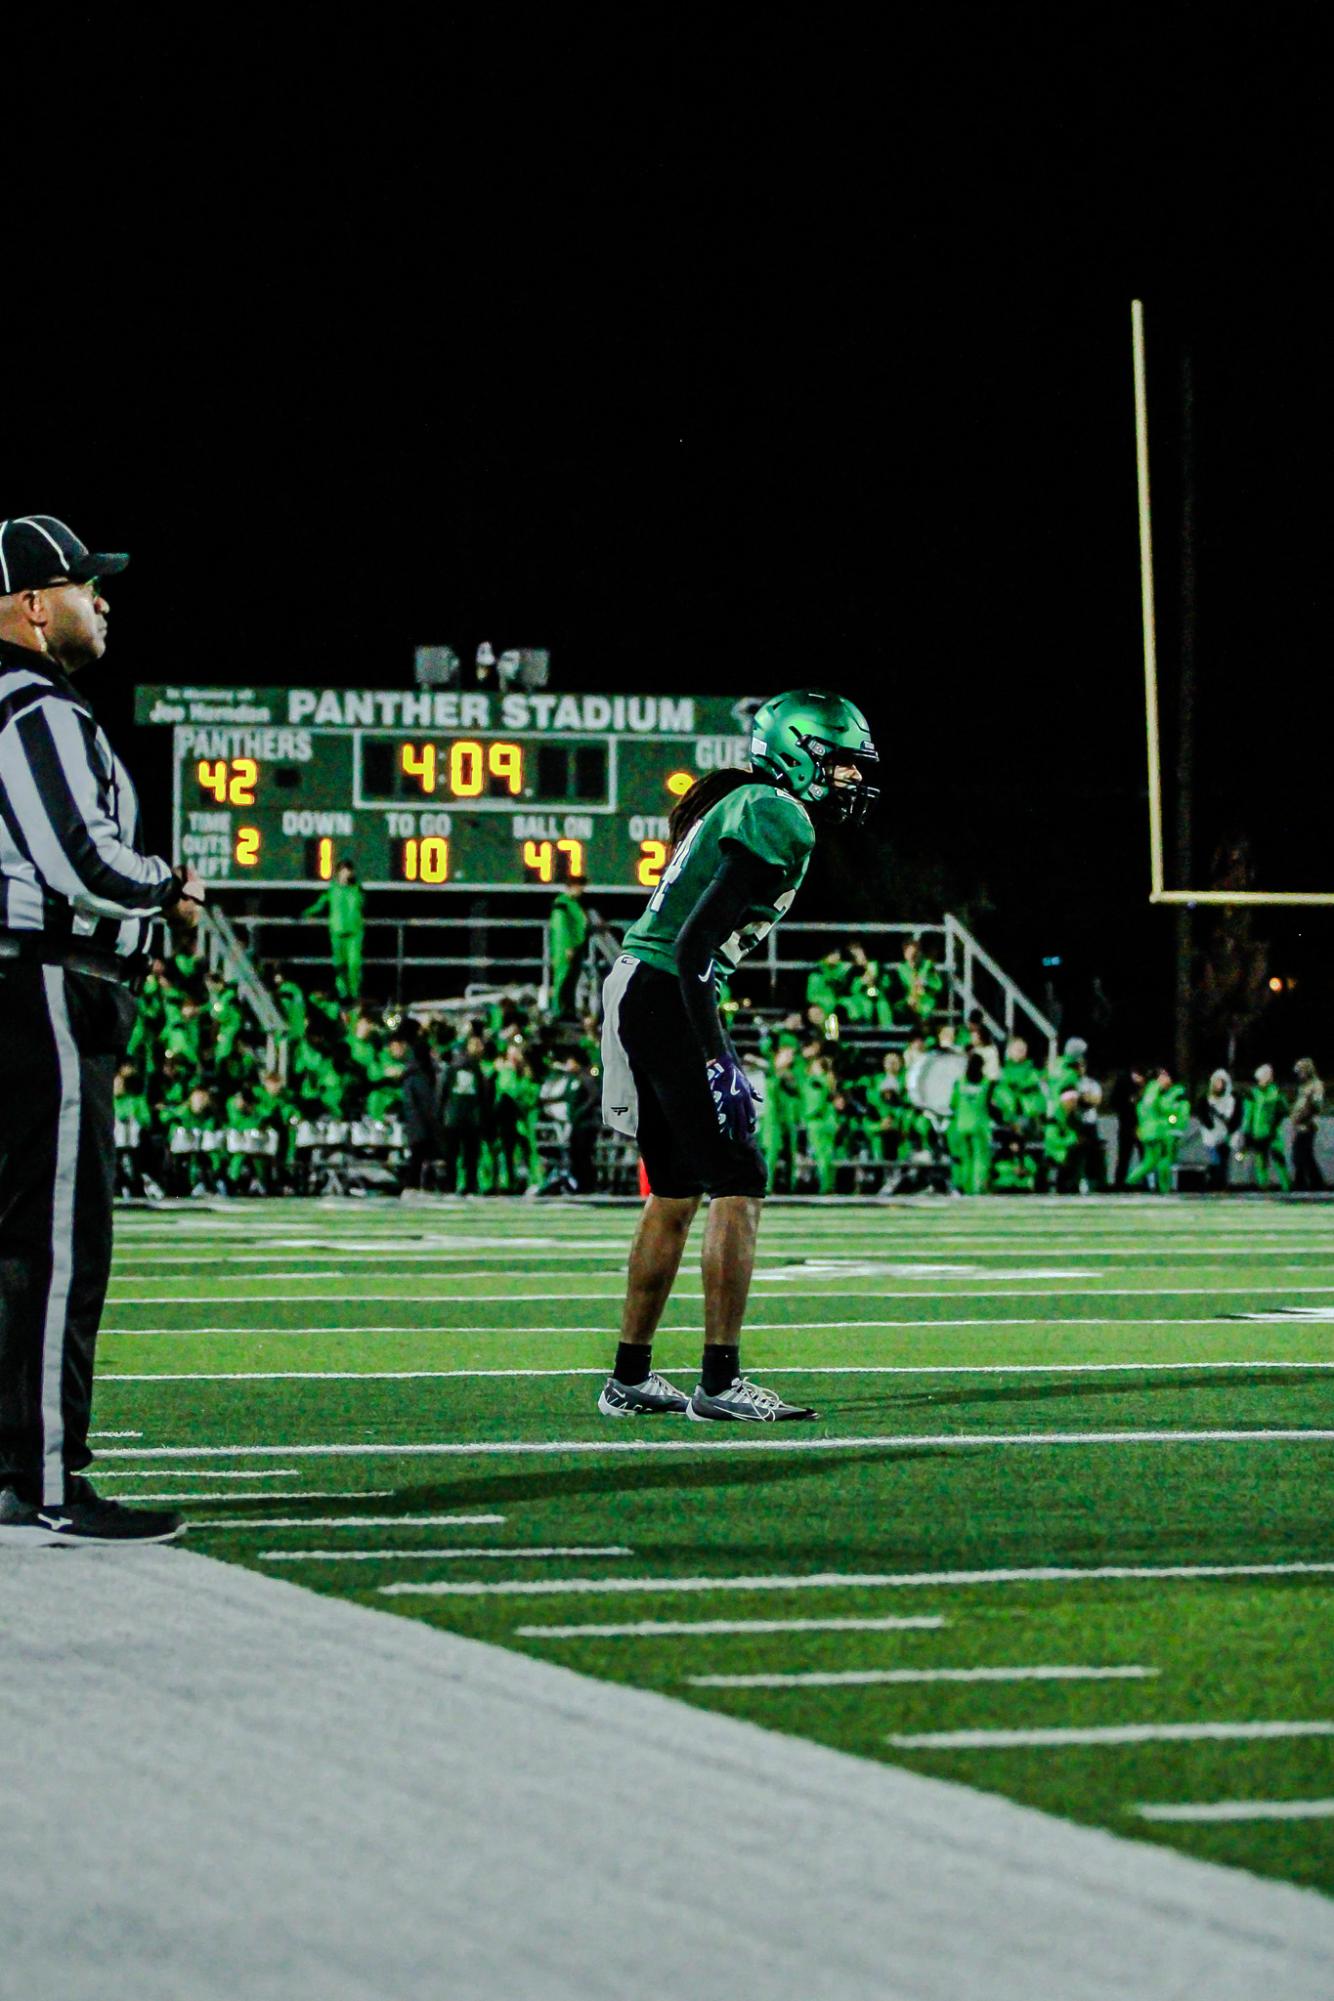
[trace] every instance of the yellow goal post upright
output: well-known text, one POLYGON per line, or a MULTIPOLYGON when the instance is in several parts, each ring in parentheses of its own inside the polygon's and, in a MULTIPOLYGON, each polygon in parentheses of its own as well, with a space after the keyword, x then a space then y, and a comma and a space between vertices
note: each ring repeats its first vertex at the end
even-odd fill
POLYGON ((1227 890, 1166 888, 1164 875, 1162 780, 1148 433, 1143 301, 1136 299, 1131 304, 1144 669, 1151 883, 1150 903, 1163 905, 1268 906, 1334 906, 1334 892, 1227 890))

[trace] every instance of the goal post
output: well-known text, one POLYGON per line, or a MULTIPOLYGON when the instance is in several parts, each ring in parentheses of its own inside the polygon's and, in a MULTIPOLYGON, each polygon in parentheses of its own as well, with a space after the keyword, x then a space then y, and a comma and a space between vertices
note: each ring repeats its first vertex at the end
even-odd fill
POLYGON ((1135 298, 1131 303, 1141 595, 1143 642, 1150 860, 1150 903, 1162 905, 1241 906, 1334 906, 1334 892, 1232 890, 1168 888, 1165 883, 1163 840, 1163 801, 1157 648, 1143 302, 1135 298))

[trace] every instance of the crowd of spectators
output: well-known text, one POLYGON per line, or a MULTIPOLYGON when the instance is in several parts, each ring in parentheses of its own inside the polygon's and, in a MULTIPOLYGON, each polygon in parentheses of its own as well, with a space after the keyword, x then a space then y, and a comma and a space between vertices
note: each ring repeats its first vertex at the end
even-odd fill
POLYGON ((1249 1156, 1256 1186, 1311 1191, 1325 1186, 1313 1151, 1324 1091, 1312 1059, 1299 1061, 1290 1103, 1269 1064, 1259 1065, 1252 1085, 1237 1089, 1227 1071, 1216 1070, 1197 1102, 1165 1066, 1134 1067, 1105 1083, 1090 1073, 1088 1044, 1071 1036, 1058 1059, 1038 1065, 1021 1035, 1000 1044, 977 1009, 960 1025, 946 1013, 947 983, 918 940, 908 938, 897 961, 883 965, 855 938, 821 958, 806 978, 806 1008, 761 1031, 756 1068, 764 1095, 760 1127, 773 1189, 826 1193, 950 1188, 960 1193, 1087 1193, 1139 1187, 1166 1193, 1178 1186, 1181 1152, 1195 1134, 1202 1144, 1204 1186, 1222 1190, 1249 1156), (1291 1167, 1283 1139, 1285 1124, 1291 1133, 1291 1167))
POLYGON ((308 1193, 342 1185, 330 1167, 349 1150, 382 1162, 394 1186, 476 1193, 519 1193, 544 1188, 592 1191, 599 1120, 596 1025, 589 1019, 556 1025, 514 997, 411 1014, 320 990, 308 991, 277 967, 266 968, 265 980, 285 1024, 285 1062, 275 1065, 236 987, 184 952, 151 964, 130 1046, 115 1083, 120 1194, 128 1196, 308 1193))
MULTIPOLYGON (((602 1136, 597 1021, 575 1005, 575 986, 558 976, 547 1010, 530 994, 503 994, 404 1013, 326 987, 309 991, 277 966, 263 974, 286 1031, 280 1062, 233 985, 186 950, 152 963, 130 1049, 115 1083, 120 1194, 133 1196, 311 1193, 357 1185, 344 1171, 349 1154, 376 1164, 380 1188, 476 1194, 580 1192, 636 1186, 634 1156, 602 1136)), ((1291 1103, 1266 1064, 1243 1091, 1220 1069, 1197 1100, 1166 1068, 1131 1069, 1105 1085, 1090 1073, 1087 1045, 1071 1037, 1058 1060, 1038 1062, 1020 1035, 1000 1046, 979 1009, 962 1022, 949 1016, 947 983, 918 940, 908 938, 898 959, 885 966, 856 938, 817 961, 806 978, 805 1005, 784 1016, 752 1011, 723 991, 724 1014, 761 1095, 760 1132, 774 1192, 1095 1192, 1111 1186, 1171 1191, 1187 1137, 1202 1141, 1206 1186, 1224 1189, 1237 1162, 1249 1155, 1258 1187, 1323 1187, 1313 1148, 1324 1092, 1312 1061, 1298 1063, 1291 1103)))

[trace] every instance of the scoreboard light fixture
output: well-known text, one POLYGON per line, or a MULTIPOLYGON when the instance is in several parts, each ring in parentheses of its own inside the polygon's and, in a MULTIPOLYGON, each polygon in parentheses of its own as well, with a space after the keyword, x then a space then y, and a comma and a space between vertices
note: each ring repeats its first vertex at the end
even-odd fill
POLYGON ((674 796, 680 798, 690 791, 696 781, 695 774, 685 770, 678 770, 671 773, 666 780, 667 790, 674 796))

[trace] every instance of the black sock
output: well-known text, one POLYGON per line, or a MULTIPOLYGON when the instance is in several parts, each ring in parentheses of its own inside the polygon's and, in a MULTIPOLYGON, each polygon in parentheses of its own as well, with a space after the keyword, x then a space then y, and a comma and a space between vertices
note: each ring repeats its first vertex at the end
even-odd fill
POLYGON ((729 1388, 739 1372, 739 1345, 708 1345, 704 1346, 702 1364, 702 1386, 706 1394, 714 1395, 729 1388))
POLYGON ((635 1386, 643 1383, 651 1373, 651 1343, 622 1342, 618 1346, 614 1370, 616 1380, 628 1386, 635 1386))

